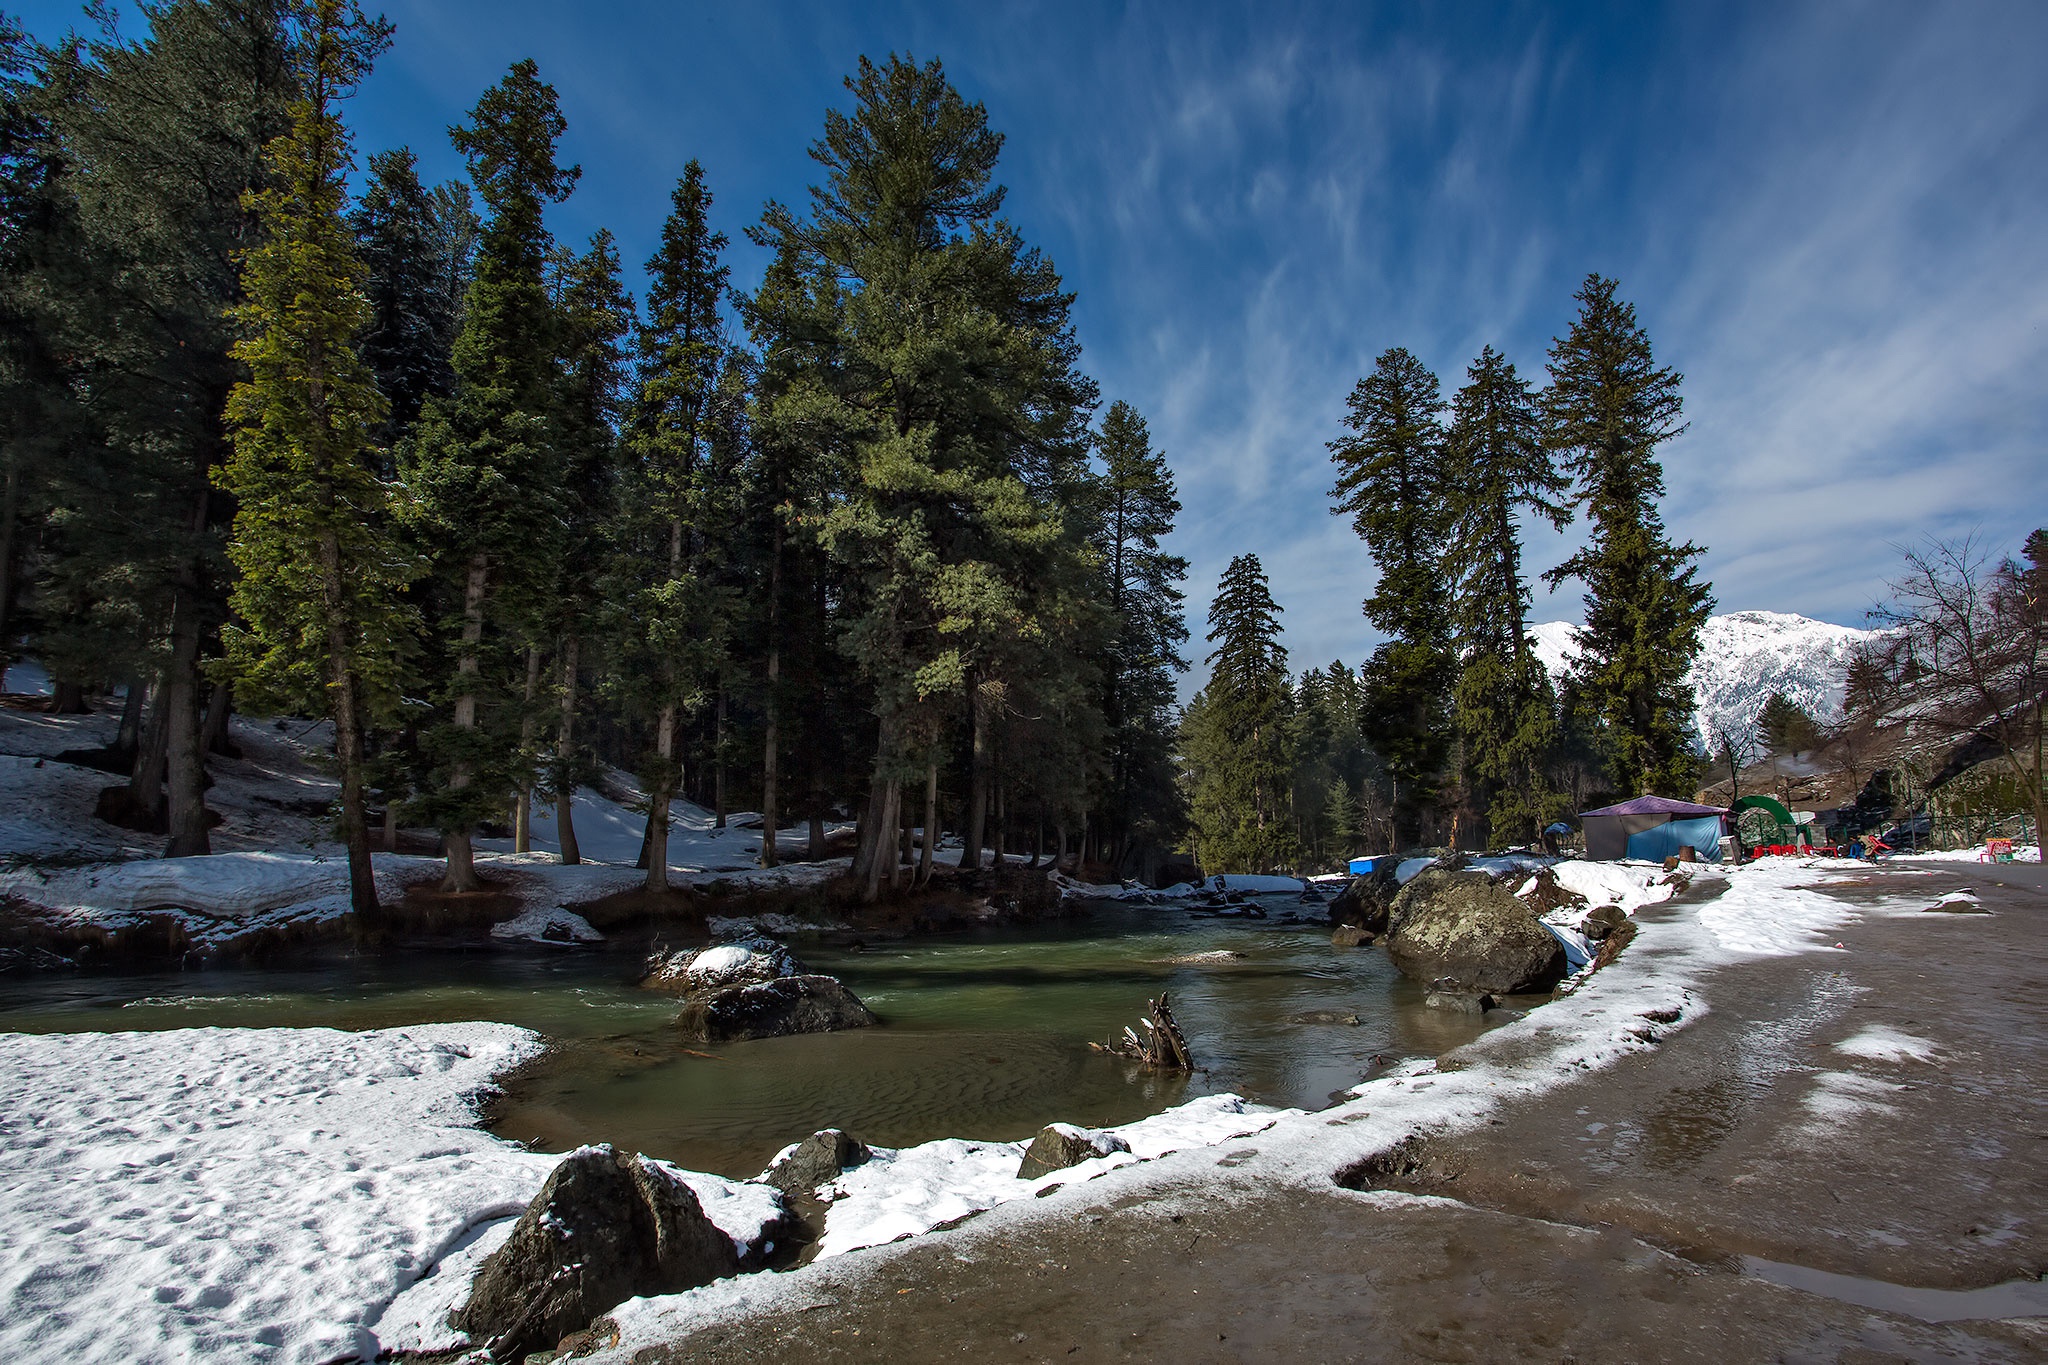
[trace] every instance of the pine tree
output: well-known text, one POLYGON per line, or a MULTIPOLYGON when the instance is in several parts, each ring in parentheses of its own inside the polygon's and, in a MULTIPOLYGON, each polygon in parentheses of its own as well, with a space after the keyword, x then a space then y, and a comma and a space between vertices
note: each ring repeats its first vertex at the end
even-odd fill
POLYGON ((1710 585, 1694 581, 1699 546, 1669 542, 1657 507, 1665 486, 1656 448, 1681 432, 1680 374, 1655 364, 1647 332, 1638 324, 1633 306, 1615 297, 1616 281, 1591 274, 1576 295, 1581 310, 1569 333, 1552 344, 1545 407, 1551 448, 1561 453, 1576 482, 1574 502, 1585 509, 1593 530, 1588 546, 1545 576, 1553 584, 1572 576, 1585 582, 1586 623, 1578 665, 1587 702, 1603 718, 1617 776, 1650 792, 1684 796, 1692 790, 1697 765, 1691 749, 1692 691, 1685 678, 1699 647, 1699 630, 1714 606, 1710 585))
POLYGON ((262 243, 242 256, 243 302, 233 314, 246 333, 233 352, 250 370, 227 400, 235 452, 216 477, 237 502, 229 554, 241 574, 231 600, 243 624, 227 634, 228 654, 246 698, 325 710, 333 721, 341 785, 338 831, 348 851, 352 910, 367 930, 380 915, 364 811, 364 724, 393 714, 400 688, 399 661, 409 622, 401 595, 411 570, 392 533, 389 489, 364 458, 384 404, 355 342, 370 315, 362 293, 366 276, 342 216, 352 155, 334 104, 357 86, 388 39, 389 27, 341 0, 314 0, 301 37, 304 66, 290 132, 270 144, 271 185, 252 197, 262 243))
POLYGON ((1183 753, 1189 775, 1195 858, 1205 872, 1263 872, 1287 865, 1297 851, 1288 799, 1293 766, 1288 734, 1292 699, 1285 647, 1279 642, 1279 606, 1273 600, 1260 562, 1255 555, 1239 555, 1226 568, 1208 615, 1211 679, 1190 704, 1183 719, 1183 753))
POLYGON ((1794 754, 1813 748, 1820 738, 1820 726, 1812 715, 1782 692, 1773 692, 1767 699, 1759 714, 1757 724, 1758 739, 1769 752, 1775 754, 1794 754))
POLYGON ((669 809, 683 778, 683 724, 715 683, 729 617, 700 563, 713 528, 709 508, 714 486, 708 468, 714 405, 726 351, 720 314, 730 272, 721 259, 728 239, 708 226, 711 195, 699 164, 692 159, 674 190, 659 249, 649 265, 647 316, 637 336, 639 371, 628 436, 632 470, 625 511, 640 569, 627 621, 621 696, 630 711, 653 724, 653 751, 642 758, 639 772, 648 800, 645 857, 648 890, 666 889, 669 809))
POLYGON ((600 229, 584 254, 563 261, 554 280, 562 372, 554 432, 559 464, 560 551, 546 619, 557 664, 555 735, 541 786, 554 799, 560 856, 565 865, 581 862, 573 814, 574 791, 598 778, 596 759, 577 731, 585 641, 596 633, 597 603, 607 570, 620 489, 619 430, 625 407, 634 305, 620 278, 620 262, 612 234, 600 229))
POLYGON ((1511 363, 1487 345, 1468 371, 1468 383, 1457 393, 1446 444, 1447 484, 1452 519, 1444 566, 1453 591, 1452 614, 1461 666, 1455 692, 1456 721, 1469 783, 1486 813, 1493 841, 1532 840, 1565 810, 1563 797, 1548 785, 1544 768, 1557 733, 1556 702, 1547 672, 1535 656, 1526 629, 1530 589, 1522 574, 1518 518, 1526 513, 1562 530, 1571 513, 1556 500, 1569 486, 1545 445, 1541 409, 1511 363))
POLYGON ((363 195, 349 218, 365 269, 369 320, 359 346, 389 407, 378 442, 388 450, 409 435, 428 397, 448 398, 453 393, 454 375, 450 358, 461 308, 459 281, 464 269, 449 257, 454 246, 441 215, 441 202, 419 182, 414 154, 403 147, 371 156, 363 195))
POLYGON ((831 112, 813 156, 827 171, 806 221, 772 204, 756 237, 766 246, 793 248, 806 274, 831 275, 844 291, 822 369, 841 411, 854 464, 846 498, 825 519, 826 544, 845 571, 845 648, 872 689, 875 752, 855 871, 866 899, 902 880, 895 847, 905 782, 922 778, 929 793, 948 716, 964 707, 973 738, 963 862, 973 867, 984 843, 999 729, 1010 711, 1011 683, 1056 654, 1042 586, 1069 581, 1063 562, 1081 552, 1080 539, 1058 514, 1057 500, 1085 460, 1093 386, 1078 374, 1068 295, 1051 266, 996 217, 1004 195, 992 176, 1003 139, 987 127, 986 110, 961 98, 939 66, 892 58, 882 67, 864 59, 848 85, 854 109, 831 112))
POLYGON ((1096 549, 1106 577, 1113 626, 1104 653, 1101 709, 1107 733, 1107 790, 1100 805, 1114 864, 1140 834, 1162 842, 1174 807, 1171 753, 1176 675, 1188 666, 1180 652, 1188 638, 1181 585, 1188 561, 1159 548, 1180 510, 1172 474, 1162 455, 1152 449, 1144 419, 1131 405, 1118 400, 1107 409, 1096 445, 1104 465, 1096 549))
POLYGON ((469 891, 481 886, 473 865, 471 830, 500 812, 519 782, 518 697, 508 681, 518 625, 531 621, 549 585, 528 571, 551 565, 556 448, 551 419, 557 400, 556 319, 544 276, 551 243, 542 218, 546 204, 566 199, 580 171, 556 165, 555 146, 565 127, 553 89, 540 80, 534 62, 522 61, 480 99, 467 125, 450 130, 489 212, 452 360, 458 386, 450 401, 429 400, 400 465, 421 503, 422 531, 436 548, 436 570, 446 602, 439 612, 455 663, 438 700, 440 719, 424 739, 436 767, 436 787, 415 801, 415 810, 442 831, 447 850, 446 891, 469 891))
POLYGON ((1444 486, 1443 405, 1437 378, 1404 348, 1394 348, 1380 355, 1373 374, 1359 381, 1349 399, 1346 425, 1353 434, 1328 443, 1339 470, 1333 512, 1349 514, 1379 568, 1379 581, 1365 604, 1365 616, 1388 637, 1364 667, 1364 723, 1371 745, 1382 757, 1393 782, 1405 841, 1420 842, 1423 812, 1434 801, 1449 752, 1448 704, 1456 667, 1450 644, 1450 610, 1440 573, 1449 508, 1444 486))
POLYGON ((167 826, 170 857, 209 850, 202 729, 203 667, 224 619, 229 568, 221 549, 229 505, 212 487, 212 472, 229 454, 223 415, 228 392, 241 377, 228 312, 240 300, 237 255, 257 241, 250 191, 265 187, 267 144, 290 127, 286 106, 298 95, 289 6, 264 0, 233 4, 174 0, 150 8, 148 36, 130 45, 111 37, 46 53, 47 112, 79 231, 43 314, 74 394, 88 395, 90 438, 71 445, 48 490, 63 547, 38 586, 47 653, 80 682, 108 672, 157 672, 154 708, 130 786, 142 814, 167 826))

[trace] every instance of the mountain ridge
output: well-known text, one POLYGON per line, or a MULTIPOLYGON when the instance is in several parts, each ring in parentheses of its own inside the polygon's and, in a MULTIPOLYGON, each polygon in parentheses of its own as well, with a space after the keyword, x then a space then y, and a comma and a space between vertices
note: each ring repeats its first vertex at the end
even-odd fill
MULTIPOLYGON (((1753 737, 1760 712, 1773 692, 1781 692, 1824 723, 1840 719, 1848 663, 1857 646, 1878 636, 1880 632, 1836 625, 1789 613, 1755 610, 1713 616, 1702 626, 1700 652, 1687 677, 1695 692, 1694 726, 1711 752, 1726 735, 1742 741, 1753 737)), ((1560 682, 1577 653, 1578 625, 1555 621, 1530 626, 1535 651, 1555 682, 1560 682)))

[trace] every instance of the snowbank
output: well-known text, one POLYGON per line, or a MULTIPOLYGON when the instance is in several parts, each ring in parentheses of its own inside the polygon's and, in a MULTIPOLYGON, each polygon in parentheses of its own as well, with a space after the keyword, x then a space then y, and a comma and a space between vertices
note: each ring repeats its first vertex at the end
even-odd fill
MULTIPOLYGON (((1982 846, 1955 850, 1895 854, 1899 858, 1920 861, 1965 862, 1971 863, 1984 862, 1983 851, 1982 846)), ((2038 845, 2015 845, 2014 860, 2018 862, 2041 862, 2041 851, 2038 845)))
MULTIPOLYGON (((475 1268, 537 1191, 558 1158, 524 1151, 475 1128, 475 1102, 494 1076, 540 1051, 538 1036, 507 1024, 430 1024, 355 1034, 325 1029, 202 1029, 140 1034, 0 1035, 0 1358, 106 1363, 202 1359, 324 1362, 395 1349, 461 1344, 442 1321, 475 1268)), ((679 1171, 739 1248, 753 1243, 777 1212, 772 1190, 679 1171)))
POLYGON ((0 667, 0 693, 50 696, 54 689, 47 671, 37 662, 30 659, 0 667))
POLYGON ((947 1138, 904 1149, 874 1148, 871 1158, 821 1190, 831 1203, 818 1255, 821 1259, 919 1234, 944 1224, 1050 1188, 1091 1179, 1114 1169, 1265 1130, 1285 1116, 1302 1111, 1267 1109, 1226 1094, 1205 1097, 1121 1127, 1095 1130, 1121 1139, 1129 1147, 1034 1179, 1018 1179, 1017 1171, 1028 1142, 975 1142, 947 1138))
POLYGON ((603 936, 584 918, 564 908, 548 909, 531 908, 524 911, 514 919, 498 923, 491 928, 492 937, 500 939, 562 944, 597 943, 603 941, 603 936))

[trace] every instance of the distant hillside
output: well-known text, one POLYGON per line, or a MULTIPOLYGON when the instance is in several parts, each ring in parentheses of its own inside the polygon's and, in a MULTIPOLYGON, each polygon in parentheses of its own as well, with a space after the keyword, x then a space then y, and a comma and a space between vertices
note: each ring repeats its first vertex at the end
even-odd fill
MULTIPOLYGON (((1752 731, 1763 706, 1772 693, 1780 691, 1821 720, 1834 720, 1840 717, 1844 682, 1851 650, 1877 632, 1829 624, 1792 614, 1764 611, 1746 611, 1711 617, 1702 628, 1701 652, 1690 675, 1696 698, 1695 724, 1711 749, 1724 734, 1744 735, 1752 731)), ((1560 679, 1576 652, 1578 627, 1566 622, 1547 622, 1531 627, 1537 653, 1554 679, 1560 679)))

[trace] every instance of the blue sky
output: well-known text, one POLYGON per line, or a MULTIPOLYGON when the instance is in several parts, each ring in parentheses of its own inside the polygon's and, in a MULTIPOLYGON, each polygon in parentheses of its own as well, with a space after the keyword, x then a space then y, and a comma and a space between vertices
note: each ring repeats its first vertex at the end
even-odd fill
MULTIPOLYGON (((1453 389, 1487 342, 1539 381, 1548 340, 1570 324, 1572 292, 1589 270, 1618 277, 1665 362, 1683 370, 1689 431, 1666 448, 1669 526, 1702 544, 1721 611, 1764 607, 1861 625, 1906 541, 1975 531, 2002 550, 2048 519, 2040 481, 2048 463, 2048 6, 2036 4, 1353 4, 683 5, 404 0, 387 6, 397 43, 349 110, 362 153, 405 142, 435 179, 461 172, 444 132, 512 60, 531 55, 559 90, 582 183, 551 223, 568 242, 609 226, 630 262, 646 259, 684 161, 704 162, 743 288, 762 265, 741 234, 768 197, 801 204, 813 168, 805 153, 859 54, 936 56, 1006 135, 1007 213, 1065 272, 1090 373, 1145 413, 1180 482, 1195 628, 1228 558, 1255 551, 1271 573, 1297 666, 1363 658, 1375 641, 1358 610, 1373 571, 1346 520, 1328 515, 1328 454, 1349 388, 1387 346, 1409 346, 1453 389)), ((76 4, 10 4, 35 33, 53 37, 78 15, 76 4)), ((1575 535, 1530 533, 1534 569, 1565 558, 1575 535)), ((1578 618, 1576 588, 1547 598, 1539 585, 1534 620, 1578 618)))

